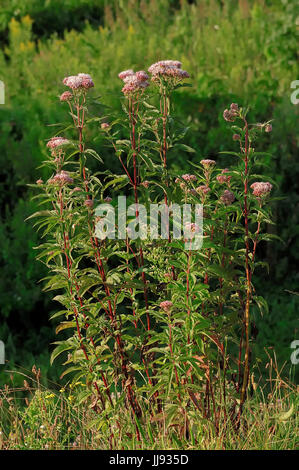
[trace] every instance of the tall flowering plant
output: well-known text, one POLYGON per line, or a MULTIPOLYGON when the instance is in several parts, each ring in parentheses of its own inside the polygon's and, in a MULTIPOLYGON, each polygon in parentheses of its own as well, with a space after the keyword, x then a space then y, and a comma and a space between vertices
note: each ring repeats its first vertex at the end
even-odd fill
POLYGON ((69 89, 60 95, 60 102, 68 104, 74 134, 68 138, 57 134, 46 143, 51 156, 43 163, 49 168, 50 178, 44 183, 40 178, 35 185, 41 190, 37 197, 45 208, 32 216, 39 217, 37 225, 46 241, 40 245, 39 258, 47 265, 49 272, 45 289, 59 291, 55 298, 63 307, 51 317, 62 319, 56 330, 58 335, 63 329, 70 332, 67 340, 57 341, 51 360, 67 352, 64 375, 71 374, 73 382, 86 381, 77 399, 91 404, 100 426, 107 431, 111 443, 115 433, 121 433, 128 419, 133 419, 137 441, 150 438, 167 423, 179 435, 191 436, 195 421, 202 418, 210 420, 218 433, 223 422, 229 421, 238 428, 250 381, 251 345, 250 335, 251 311, 254 303, 261 307, 265 306, 264 300, 254 291, 253 280, 258 243, 269 237, 261 231, 270 220, 268 200, 273 185, 269 182, 257 181, 252 169, 262 156, 252 145, 259 132, 271 131, 271 124, 247 124, 248 111, 233 103, 222 115, 232 125, 233 139, 240 148, 238 152, 227 152, 237 157, 237 164, 229 168, 220 169, 216 161, 208 158, 192 163, 193 173, 174 174, 169 162, 172 151, 194 152, 181 142, 186 132, 173 116, 172 95, 189 77, 179 61, 167 60, 150 65, 148 72, 128 70, 121 72, 124 117, 107 122, 101 120, 99 130, 105 137, 119 162, 119 174, 114 174, 104 166, 96 150, 88 148, 85 131, 87 123, 100 120, 89 115, 89 103, 94 82, 88 73, 64 78, 63 83, 69 89), (95 158, 101 165, 95 175, 86 166, 89 158, 95 158), (186 220, 182 217, 190 208, 195 208, 186 220), (152 425, 147 425, 146 416, 151 416, 152 425), (152 221, 158 221, 153 230, 152 221))

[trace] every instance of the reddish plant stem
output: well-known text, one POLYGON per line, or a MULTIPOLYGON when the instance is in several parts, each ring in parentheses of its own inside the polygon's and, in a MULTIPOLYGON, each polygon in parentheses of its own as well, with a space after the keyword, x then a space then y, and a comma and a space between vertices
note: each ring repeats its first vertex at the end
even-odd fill
MULTIPOLYGON (((136 123, 135 106, 134 99, 130 97, 129 102, 129 109, 131 109, 130 115, 131 129, 131 143, 133 154, 133 169, 134 177, 133 181, 134 185, 134 192, 135 204, 138 204, 138 188, 137 190, 138 185, 137 164, 136 159, 137 155, 136 142, 136 123)), ((144 286, 144 297, 146 310, 147 326, 147 330, 149 331, 151 327, 150 323, 150 319, 148 305, 148 296, 147 287, 146 283, 147 283, 145 274, 143 269, 144 267, 144 260, 142 247, 140 244, 139 251, 140 261, 140 265, 142 269, 142 279, 144 286)), ((138 217, 139 213, 136 208, 136 218, 138 217)))
MULTIPOLYGON (((62 188, 60 188, 59 195, 60 215, 62 226, 63 235, 64 243, 64 252, 66 260, 67 266, 68 278, 71 283, 71 274, 70 270, 71 266, 71 261, 68 254, 69 248, 68 236, 67 235, 64 228, 63 217, 63 210, 64 206, 62 192, 62 188)), ((76 306, 73 306, 74 315, 75 319, 77 333, 82 351, 87 362, 89 363, 89 357, 83 342, 83 340, 80 329, 79 322, 79 314, 76 306)), ((107 383, 102 373, 103 380, 106 387, 106 392, 112 405, 112 401, 107 383)), ((94 386, 97 392, 100 397, 103 405, 102 397, 101 393, 96 382, 94 382, 94 386)), ((92 374, 93 370, 92 365, 89 365, 89 369, 92 374)), ((73 290, 71 284, 70 291, 73 298, 73 290)), ((84 319, 86 318, 83 311, 84 319)))
MULTIPOLYGON (((175 377, 176 383, 179 389, 180 384, 179 383, 179 379, 177 370, 174 359, 172 344, 172 330, 171 319, 169 315, 169 346, 170 352, 174 367, 175 377)), ((180 402, 181 400, 180 392, 178 390, 178 396, 180 402)))
MULTIPOLYGON (((186 282, 186 298, 187 314, 188 320, 190 319, 190 315, 189 298, 190 282, 189 284, 190 268, 191 254, 191 250, 188 251, 187 259, 187 263, 186 282)), ((188 346, 190 343, 190 336, 188 331, 188 336, 187 340, 188 346)))
POLYGON ((241 414, 244 402, 245 401, 249 375, 249 355, 250 351, 249 340, 250 308, 251 284, 251 276, 249 262, 249 241, 248 236, 249 232, 248 211, 248 203, 247 199, 248 191, 248 160, 249 144, 249 140, 248 123, 244 117, 245 131, 245 137, 244 160, 245 164, 244 185, 244 214, 245 236, 245 246, 246 250, 245 257, 245 264, 247 284, 246 295, 245 313, 244 318, 245 340, 245 348, 244 369, 243 378, 240 401, 240 414, 241 414))
MULTIPOLYGON (((224 230, 223 244, 223 248, 227 247, 226 246, 227 230, 227 228, 228 220, 226 215, 224 230)), ((224 278, 220 278, 219 280, 220 284, 220 294, 222 298, 223 279, 224 278)), ((222 269, 224 267, 225 259, 225 255, 223 252, 221 261, 221 265, 222 269)), ((219 305, 219 312, 221 316, 223 312, 223 305, 222 300, 219 305)))

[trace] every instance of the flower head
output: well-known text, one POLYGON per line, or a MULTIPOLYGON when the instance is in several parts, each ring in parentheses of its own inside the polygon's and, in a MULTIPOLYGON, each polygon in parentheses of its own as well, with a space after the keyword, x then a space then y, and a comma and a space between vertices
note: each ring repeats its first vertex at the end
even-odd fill
POLYGON ((93 201, 91 199, 87 199, 84 201, 84 205, 89 208, 92 208, 93 206, 93 201))
POLYGON ((67 91, 65 91, 65 92, 61 94, 60 99, 61 102, 70 101, 73 99, 73 94, 71 92, 67 91))
POLYGON ((169 312, 171 309, 173 305, 174 304, 170 301, 165 300, 167 301, 162 301, 160 304, 160 308, 164 310, 165 312, 169 313, 169 312))
POLYGON ((239 112, 239 108, 237 103, 231 103, 230 108, 231 112, 239 113, 237 112, 239 112))
POLYGON ((106 130, 104 129, 109 129, 110 127, 110 126, 107 122, 103 122, 102 124, 101 122, 101 129, 106 130))
POLYGON ((225 109, 223 113, 223 117, 226 121, 230 122, 234 122, 235 118, 235 116, 230 110, 226 109, 225 109))
POLYGON ((68 76, 70 77, 65 77, 63 81, 63 84, 74 90, 75 90, 81 87, 82 85, 82 78, 81 78, 77 76, 68 76))
POLYGON ((206 185, 202 185, 198 187, 197 186, 196 191, 199 193, 203 195, 206 195, 210 190, 210 188, 206 185))
POLYGON ((79 75, 73 76, 65 77, 63 81, 63 84, 67 86, 73 90, 84 89, 88 89, 94 87, 94 84, 92 79, 90 75, 89 74, 81 73, 77 74, 79 75))
POLYGON ((231 176, 226 175, 227 172, 229 172, 229 170, 230 169, 226 168, 222 170, 221 174, 217 175, 216 179, 220 184, 224 184, 225 183, 229 185, 230 184, 231 176))
POLYGON ((209 169, 215 166, 216 163, 217 162, 211 159, 202 159, 200 163, 202 164, 205 169, 209 169))
POLYGON ((148 70, 151 73, 153 81, 157 81, 161 77, 167 78, 165 79, 172 78, 176 80, 174 81, 179 81, 190 77, 187 71, 181 69, 181 62, 173 60, 163 60, 155 63, 150 66, 148 70))
POLYGON ((220 196, 220 201, 225 205, 230 205, 234 202, 235 198, 234 194, 230 191, 229 190, 225 190, 221 197, 220 196))
POLYGON ((265 128, 265 132, 269 133, 270 132, 272 131, 272 125, 270 124, 266 124, 265 128))
POLYGON ((128 77, 134 75, 134 71, 131 69, 127 70, 126 70, 119 73, 118 76, 121 80, 123 80, 128 77))
POLYGON ((148 74, 144 71, 137 71, 135 75, 137 79, 138 80, 142 82, 143 80, 143 82, 148 80, 149 78, 148 74))
POLYGON ((48 180, 48 184, 57 184, 62 185, 66 184, 73 183, 73 178, 70 177, 68 172, 63 170, 59 173, 58 173, 52 178, 48 180))
POLYGON ((61 172, 56 174, 53 179, 61 184, 73 183, 73 178, 70 177, 68 172, 63 170, 61 172))
POLYGON ((125 95, 129 95, 146 88, 150 85, 149 84, 148 80, 147 82, 148 76, 145 71, 139 71, 135 73, 132 69, 130 69, 120 73, 118 76, 125 84, 123 88, 122 87, 122 91, 125 95))
POLYGON ((253 191, 253 195, 257 197, 261 197, 266 196, 269 194, 273 187, 271 183, 267 182, 255 182, 250 186, 253 191))
POLYGON ((47 147, 53 149, 69 144, 70 142, 69 140, 62 137, 54 137, 50 139, 47 144, 47 147))
POLYGON ((191 174, 185 174, 181 176, 182 179, 187 182, 196 181, 197 179, 197 177, 195 175, 191 174))

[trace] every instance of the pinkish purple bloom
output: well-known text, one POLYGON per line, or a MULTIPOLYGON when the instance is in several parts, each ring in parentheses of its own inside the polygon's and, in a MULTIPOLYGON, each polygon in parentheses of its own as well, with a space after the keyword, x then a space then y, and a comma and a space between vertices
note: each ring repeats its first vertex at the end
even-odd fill
POLYGON ((104 122, 102 123, 101 124, 101 129, 106 130, 104 129, 109 129, 110 127, 110 125, 108 123, 104 122))
POLYGON ((217 177, 216 178, 219 183, 222 184, 226 183, 229 184, 231 179, 231 176, 225 174, 230 171, 228 170, 230 169, 226 168, 222 170, 221 174, 217 175, 217 177))
POLYGON ((71 76, 64 78, 63 83, 63 84, 74 90, 76 90, 82 87, 82 78, 81 78, 77 76, 71 76))
POLYGON ((67 91, 65 91, 65 92, 61 94, 60 99, 61 102, 70 101, 73 99, 73 94, 71 92, 67 91))
POLYGON ((54 137, 50 139, 47 144, 47 147, 53 149, 69 144, 70 142, 69 140, 62 137, 54 137))
POLYGON ((223 204, 228 205, 232 204, 234 202, 235 198, 234 194, 231 191, 227 190, 226 189, 220 198, 220 199, 223 204))
POLYGON ((144 71, 137 71, 135 75, 137 79, 138 80, 142 82, 147 81, 149 78, 148 74, 144 71))
POLYGON ((237 103, 232 103, 230 106, 230 110, 233 112, 237 112, 237 113, 239 112, 239 108, 237 103))
POLYGON ((262 197, 268 195, 272 189, 272 184, 268 182, 255 182, 250 186, 253 191, 253 195, 257 197, 262 197))
POLYGON ((169 60, 162 60, 164 61, 159 61, 151 65, 148 70, 152 76, 152 80, 155 81, 160 77, 169 78, 173 78, 178 81, 190 77, 187 71, 181 69, 181 62, 177 61, 169 60))
POLYGON ((121 80, 123 80, 128 77, 134 75, 134 71, 131 69, 130 69, 119 73, 118 76, 121 80))
POLYGON ((196 188, 197 192, 204 195, 209 194, 207 193, 211 190, 210 189, 207 185, 202 185, 196 188))
POLYGON ((198 178, 194 175, 190 174, 185 174, 181 176, 182 179, 187 182, 196 181, 197 179, 198 178))
POLYGON ((265 128, 265 132, 269 132, 268 133, 272 131, 272 125, 270 124, 266 124, 265 128))
POLYGON ((68 172, 63 170, 59 173, 58 173, 52 178, 47 182, 50 184, 57 184, 61 185, 74 183, 73 182, 73 178, 70 177, 68 172))
POLYGON ((88 207, 88 208, 92 208, 93 206, 93 201, 90 199, 86 199, 84 203, 84 205, 88 207))
POLYGON ((164 310, 165 312, 169 313, 169 312, 171 309, 173 305, 174 304, 170 301, 165 300, 167 301, 162 301, 160 304, 160 308, 164 310))
POLYGON ((81 73, 77 74, 79 75, 73 76, 65 77, 63 81, 63 84, 74 90, 83 89, 88 89, 95 86, 94 85, 93 80, 89 74, 81 73))
POLYGON ((123 88, 122 87, 122 91, 125 95, 129 95, 137 91, 144 89, 149 86, 149 82, 147 81, 148 75, 143 71, 136 72, 136 75, 133 71, 129 70, 131 71, 122 72, 119 76, 120 78, 123 77, 122 79, 125 84, 123 88))
POLYGON ((205 169, 209 169, 215 166, 216 163, 217 162, 211 159, 204 159, 200 162, 204 167, 205 169))
POLYGON ((226 121, 230 122, 234 122, 235 118, 235 114, 230 111, 231 110, 225 109, 223 113, 223 117, 226 121))

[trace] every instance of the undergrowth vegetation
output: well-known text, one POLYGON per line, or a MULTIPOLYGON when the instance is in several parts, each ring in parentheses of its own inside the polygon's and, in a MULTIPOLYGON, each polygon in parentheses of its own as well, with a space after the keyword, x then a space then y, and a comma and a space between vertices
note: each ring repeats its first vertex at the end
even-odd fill
POLYGON ((144 449, 161 450, 165 449, 182 450, 284 450, 297 449, 298 433, 298 415, 295 411, 298 407, 298 390, 281 378, 273 353, 268 359, 268 380, 266 388, 257 383, 254 398, 247 401, 244 409, 241 429, 237 433, 228 422, 217 435, 213 426, 208 420, 194 416, 191 419, 191 436, 185 434, 181 416, 163 414, 157 421, 148 416, 141 420, 141 442, 136 440, 134 424, 128 415, 121 410, 116 411, 116 418, 122 427, 113 426, 114 434, 112 438, 108 420, 99 420, 92 400, 87 404, 74 404, 74 395, 85 386, 80 381, 62 388, 57 384, 51 383, 51 388, 47 389, 41 385, 40 371, 34 367, 32 372, 23 370, 12 371, 9 383, 0 393, 0 419, 1 423, 0 438, 0 449, 14 449, 69 450, 74 449, 83 450, 87 449, 136 450, 144 449), (16 388, 15 378, 21 375, 23 384, 16 388))

